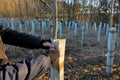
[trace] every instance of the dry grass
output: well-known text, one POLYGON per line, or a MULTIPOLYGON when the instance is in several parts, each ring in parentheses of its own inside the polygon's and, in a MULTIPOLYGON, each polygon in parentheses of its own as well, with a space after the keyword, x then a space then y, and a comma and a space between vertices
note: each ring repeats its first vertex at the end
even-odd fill
MULTIPOLYGON (((72 31, 68 31, 66 27, 63 32, 63 37, 61 38, 66 38, 67 40, 65 54, 65 72, 64 74, 65 80, 120 80, 120 53, 119 55, 120 49, 119 51, 120 45, 120 41, 119 43, 120 38, 118 37, 117 39, 117 43, 116 47, 115 56, 113 67, 114 71, 113 74, 106 74, 106 63, 107 45, 107 38, 106 38, 104 30, 102 31, 101 36, 101 41, 98 42, 97 39, 97 32, 95 32, 93 28, 89 29, 89 31, 85 36, 85 38, 83 46, 80 45, 81 37, 81 30, 82 29, 78 28, 78 32, 76 38, 73 34, 73 29, 70 30, 72 31)), ((12 51, 12 54, 8 54, 10 58, 10 60, 14 62, 14 61, 18 61, 23 59, 29 57, 36 55, 38 55, 38 53, 41 53, 45 51, 43 50, 33 50, 34 53, 31 52, 30 50, 12 47, 8 47, 10 48, 8 50, 12 51), (35 55, 32 55, 33 53, 35 55), (19 55, 19 59, 18 57, 19 55)), ((37 79, 40 80, 48 80, 50 75, 49 72, 41 79, 37 79)), ((46 31, 44 36, 43 37, 49 36, 47 35, 51 33, 48 31, 46 31)), ((119 36, 120 34, 117 35, 119 36)))

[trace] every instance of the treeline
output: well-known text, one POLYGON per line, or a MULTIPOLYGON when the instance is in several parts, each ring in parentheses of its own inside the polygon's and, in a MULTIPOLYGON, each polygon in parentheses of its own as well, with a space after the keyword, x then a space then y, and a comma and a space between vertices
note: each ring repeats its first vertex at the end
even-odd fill
MULTIPOLYGON (((106 1, 108 0, 100 0, 98 5, 94 4, 97 2, 93 2, 96 0, 91 0, 92 2, 88 4, 87 0, 81 0, 81 2, 78 1, 80 0, 75 0, 71 4, 69 0, 64 1, 60 1, 58 0, 57 5, 58 3, 58 19, 61 20, 72 20, 76 21, 80 20, 82 21, 99 22, 104 22, 109 23, 109 16, 110 12, 108 12, 110 9, 109 5, 111 4, 106 1)), ((9 18, 16 18, 33 19, 50 20, 51 20, 54 15, 52 14, 53 10, 53 0, 2 0, 0 3, 0 8, 1 6, 0 13, 0 17, 9 18)), ((115 0, 115 12, 117 13, 114 13, 114 23, 116 23, 120 22, 120 20, 118 16, 120 16, 119 12, 120 8, 119 0, 115 0)))

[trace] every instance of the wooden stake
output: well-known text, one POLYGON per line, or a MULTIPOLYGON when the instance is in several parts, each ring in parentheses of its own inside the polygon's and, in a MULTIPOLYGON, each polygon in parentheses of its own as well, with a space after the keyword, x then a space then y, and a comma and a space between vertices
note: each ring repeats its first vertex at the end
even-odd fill
MULTIPOLYGON (((54 42, 57 46, 58 44, 58 49, 60 50, 55 52, 57 53, 54 53, 59 55, 59 57, 56 61, 55 59, 51 67, 51 80, 64 80, 64 61, 65 49, 66 39, 55 39, 54 42)), ((54 55, 53 54, 53 56, 54 56, 54 55)))

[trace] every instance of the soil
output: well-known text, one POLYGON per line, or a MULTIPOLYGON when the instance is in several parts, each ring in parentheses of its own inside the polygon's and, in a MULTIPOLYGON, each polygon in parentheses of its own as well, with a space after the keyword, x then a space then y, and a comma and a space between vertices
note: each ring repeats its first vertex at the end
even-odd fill
MULTIPOLYGON (((80 27, 79 26, 78 31, 76 36, 74 36, 74 31, 71 27, 71 30, 67 30, 67 28, 66 27, 63 31, 63 37, 61 38, 66 38, 67 42, 66 41, 65 58, 64 75, 64 80, 120 80, 120 44, 120 37, 119 39, 120 34, 118 32, 117 34, 116 45, 114 57, 113 68, 113 73, 111 74, 107 74, 106 72, 106 68, 107 50, 107 40, 108 42, 105 32, 104 28, 103 30, 102 28, 101 37, 100 41, 97 41, 97 31, 93 30, 95 29, 91 27, 85 35, 85 37, 83 45, 81 45, 81 32, 82 32, 80 27)), ((26 58, 30 58, 30 57, 38 55, 41 53, 46 52, 46 51, 41 49, 37 50, 31 50, 18 47, 11 46, 5 45, 7 54, 8 54, 9 58, 12 63, 19 61, 26 58)), ((49 71, 41 78, 43 79, 37 79, 40 80, 47 80, 50 78, 50 74, 49 71)), ((50 33, 47 29, 43 37, 49 37, 50 35, 50 33)), ((59 34, 58 35, 59 37, 59 34)))

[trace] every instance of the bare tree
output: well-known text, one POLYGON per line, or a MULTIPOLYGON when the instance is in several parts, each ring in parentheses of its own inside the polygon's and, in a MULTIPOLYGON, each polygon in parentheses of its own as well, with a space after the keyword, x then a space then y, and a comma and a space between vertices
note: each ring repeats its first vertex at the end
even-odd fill
POLYGON ((55 29, 54 38, 57 39, 58 26, 58 9, 57 0, 54 0, 53 9, 53 24, 56 24, 54 25, 55 29))

